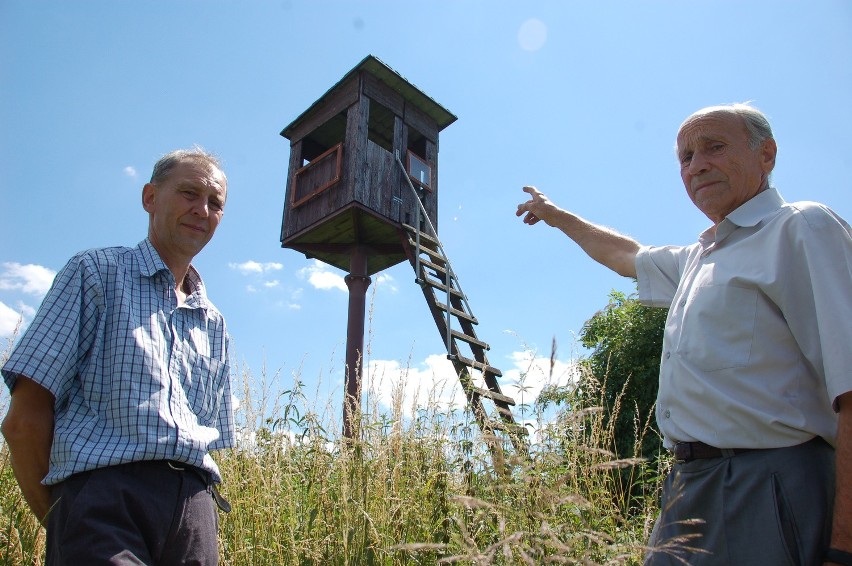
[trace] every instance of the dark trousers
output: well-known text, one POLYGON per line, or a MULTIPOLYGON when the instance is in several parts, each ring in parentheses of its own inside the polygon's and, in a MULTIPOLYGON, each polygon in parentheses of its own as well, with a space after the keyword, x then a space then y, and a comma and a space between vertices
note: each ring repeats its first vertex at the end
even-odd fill
POLYGON ((54 487, 51 494, 53 506, 48 516, 46 566, 149 565, 165 566, 190 565, 206 566, 218 564, 218 515, 205 478, 190 467, 182 471, 174 469, 165 461, 140 462, 99 469, 74 475, 54 487))
POLYGON ((820 565, 830 540, 834 493, 834 450, 820 438, 801 445, 787 448, 751 451, 728 457, 698 460, 675 465, 664 483, 660 514, 649 543, 651 549, 645 559, 645 566, 679 565, 778 565, 820 565))

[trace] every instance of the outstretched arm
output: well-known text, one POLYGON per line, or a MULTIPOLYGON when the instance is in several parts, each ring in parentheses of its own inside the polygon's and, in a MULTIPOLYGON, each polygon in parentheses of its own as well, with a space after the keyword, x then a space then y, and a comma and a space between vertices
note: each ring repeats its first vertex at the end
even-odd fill
POLYGON ((531 198, 518 206, 516 216, 522 216, 526 224, 533 225, 541 221, 559 229, 578 244, 590 257, 619 274, 628 277, 636 277, 635 259, 640 247, 639 243, 632 239, 606 227, 589 222, 578 216, 558 207, 534 187, 528 186, 522 189, 529 194, 531 198))
POLYGON ((54 397, 49 391, 28 378, 19 376, 11 393, 11 400, 8 412, 0 428, 9 448, 11 465, 24 497, 36 517, 45 525, 50 503, 50 489, 40 483, 47 474, 54 427, 54 397))

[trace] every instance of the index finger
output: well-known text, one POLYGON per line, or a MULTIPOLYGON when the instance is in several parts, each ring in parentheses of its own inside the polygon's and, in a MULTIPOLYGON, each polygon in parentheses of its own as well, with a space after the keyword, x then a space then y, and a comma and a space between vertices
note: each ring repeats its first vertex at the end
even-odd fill
POLYGON ((540 200, 544 198, 544 193, 539 190, 531 185, 524 186, 524 192, 529 194, 532 198, 532 200, 536 201, 540 200))

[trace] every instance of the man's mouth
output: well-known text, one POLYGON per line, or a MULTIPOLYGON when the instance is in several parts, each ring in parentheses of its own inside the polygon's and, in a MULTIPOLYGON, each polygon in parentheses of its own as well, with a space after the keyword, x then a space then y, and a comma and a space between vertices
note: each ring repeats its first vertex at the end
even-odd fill
POLYGON ((693 193, 696 194, 703 190, 712 186, 719 183, 721 181, 705 181, 693 187, 693 193))
POLYGON ((183 224, 183 226, 193 231, 200 233, 206 233, 206 229, 203 227, 193 225, 189 224, 183 224))

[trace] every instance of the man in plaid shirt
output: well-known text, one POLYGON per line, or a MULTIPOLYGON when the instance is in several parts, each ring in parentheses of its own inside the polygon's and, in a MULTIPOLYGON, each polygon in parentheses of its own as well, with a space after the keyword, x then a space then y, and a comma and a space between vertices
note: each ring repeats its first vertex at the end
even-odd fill
POLYGON ((203 282, 191 262, 212 237, 222 217, 227 195, 227 180, 216 158, 198 148, 169 153, 156 164, 150 181, 142 189, 143 208, 149 213, 148 237, 134 248, 112 247, 80 252, 60 271, 37 314, 1 371, 11 394, 11 403, 1 428, 10 450, 12 466, 26 501, 47 530, 47 564, 216 564, 218 559, 216 504, 227 511, 228 503, 218 495, 219 469, 208 452, 234 446, 234 424, 229 374, 228 337, 223 316, 208 299, 203 282))

